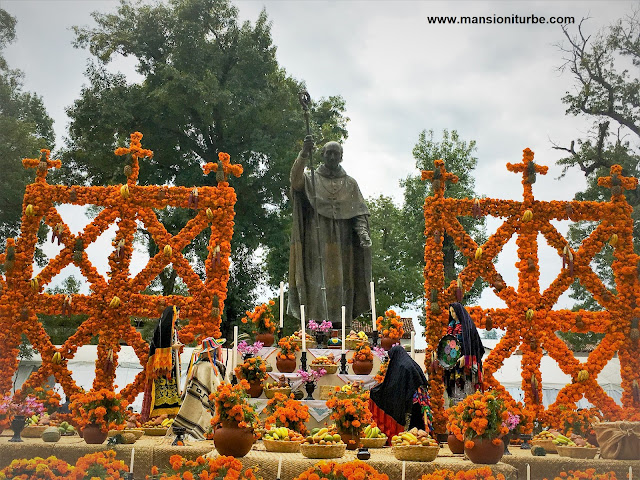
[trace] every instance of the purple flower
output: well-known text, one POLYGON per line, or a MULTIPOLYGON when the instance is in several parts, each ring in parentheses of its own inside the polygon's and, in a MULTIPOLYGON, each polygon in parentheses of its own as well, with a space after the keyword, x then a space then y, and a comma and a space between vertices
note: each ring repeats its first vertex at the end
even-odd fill
POLYGON ((238 344, 237 348, 238 352, 242 355, 248 354, 255 355, 261 350, 263 346, 262 342, 257 341, 252 345, 248 345, 244 340, 238 344))
POLYGON ((509 430, 510 431, 514 430, 519 424, 520 422, 520 417, 509 412, 509 416, 507 420, 502 423, 502 427, 506 426, 509 430))
POLYGON ((326 369, 322 368, 319 371, 312 370, 308 372, 300 369, 296 372, 301 376, 304 383, 313 383, 326 374, 326 369))
POLYGON ((311 331, 321 333, 327 333, 332 327, 332 322, 328 321, 324 321, 320 324, 313 320, 308 321, 308 330, 311 331))
POLYGON ((381 347, 374 346, 372 349, 374 354, 378 356, 379 358, 380 359, 384 359, 387 354, 387 352, 381 347))

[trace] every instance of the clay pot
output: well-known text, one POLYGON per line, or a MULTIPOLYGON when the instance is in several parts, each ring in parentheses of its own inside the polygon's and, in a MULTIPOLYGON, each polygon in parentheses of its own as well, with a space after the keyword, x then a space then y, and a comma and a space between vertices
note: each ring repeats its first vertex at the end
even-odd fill
POLYGON ((258 380, 254 380, 256 381, 249 382, 249 386, 248 393, 249 394, 251 398, 257 398, 261 396, 263 391, 263 385, 262 381, 258 380))
POLYGON ((356 450, 361 445, 360 436, 358 435, 354 435, 350 433, 338 431, 339 434, 342 440, 347 446, 347 450, 356 450))
POLYGON ((369 375, 373 369, 373 360, 367 360, 363 361, 359 360, 354 360, 352 367, 354 374, 359 375, 369 375))
POLYGON ((494 445, 492 439, 488 439, 473 438, 474 447, 470 449, 465 446, 464 452, 473 463, 480 464, 495 464, 499 462, 504 453, 504 445, 501 439, 498 445, 494 445))
POLYGON ((264 347, 269 347, 273 345, 275 338, 274 334, 270 333, 258 333, 255 337, 255 341, 257 341, 262 342, 264 347))
POLYGON ((85 426, 83 430, 83 438, 87 444, 101 444, 107 439, 108 433, 101 430, 99 425, 94 424, 90 424, 85 426))
POLYGON ((459 440, 454 434, 450 433, 447 438, 447 443, 450 449, 453 454, 463 454, 464 452, 464 442, 459 440))
POLYGON ((276 367, 280 373, 291 373, 295 371, 296 367, 296 360, 287 359, 283 359, 277 358, 276 361, 276 367))
POLYGON ((391 347, 395 344, 401 342, 398 338, 386 336, 383 336, 380 341, 380 344, 382 348, 386 351, 390 350, 391 347))
POLYGON ((238 427, 237 422, 223 422, 222 425, 215 429, 213 437, 215 447, 220 455, 239 457, 243 457, 250 451, 254 441, 254 436, 251 428, 242 428, 238 427))

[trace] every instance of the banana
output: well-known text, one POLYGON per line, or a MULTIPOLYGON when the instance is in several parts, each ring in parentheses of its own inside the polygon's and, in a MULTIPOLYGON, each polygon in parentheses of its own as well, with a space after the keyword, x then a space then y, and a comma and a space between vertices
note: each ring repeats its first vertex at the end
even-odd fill
POLYGON ((117 308, 120 304, 121 302, 118 296, 114 296, 111 300, 109 304, 109 307, 112 308, 117 308))
POLYGON ((373 438, 377 438, 377 437, 381 436, 381 432, 379 428, 377 426, 373 428, 373 432, 372 436, 373 438))
POLYGON ((418 442, 417 437, 414 435, 408 432, 404 432, 401 434, 401 438, 404 440, 413 441, 418 442))
POLYGON ((163 253, 165 257, 171 257, 173 253, 172 248, 170 245, 165 245, 164 250, 163 248, 163 253))
POLYGON ((61 356, 60 352, 57 351, 53 354, 52 359, 52 363, 53 363, 57 365, 61 363, 61 356))
POLYGON ((533 318, 535 313, 534 310, 530 309, 528 309, 525 314, 526 319, 529 321, 531 321, 533 318))
POLYGON ((370 439, 370 435, 369 435, 372 429, 371 425, 370 424, 365 428, 364 433, 368 439, 369 437, 370 439))
POLYGON ((120 190, 120 194, 123 199, 125 199, 129 198, 130 194, 128 185, 126 184, 125 184, 121 186, 120 190))
POLYGON ((476 251, 475 252, 475 259, 478 260, 481 258, 483 252, 482 247, 477 247, 476 251))
POLYGON ((35 216, 35 209, 33 205, 32 204, 28 204, 25 210, 26 215, 29 216, 35 216))
POLYGON ((614 246, 618 243, 618 235, 614 233, 615 234, 612 234, 609 240, 609 245, 613 247, 614 246))
POLYGON ((39 290, 39 281, 38 277, 34 277, 30 282, 30 283, 32 290, 36 291, 39 290))
POLYGON ((206 215, 209 220, 213 219, 213 213, 211 209, 212 208, 207 208, 206 211, 206 215))
POLYGON ((585 369, 583 369, 579 371, 578 376, 578 381, 582 382, 588 380, 589 376, 589 372, 585 369))
POLYGON ((533 214, 531 210, 526 210, 523 215, 522 220, 525 222, 532 220, 533 216, 533 214))

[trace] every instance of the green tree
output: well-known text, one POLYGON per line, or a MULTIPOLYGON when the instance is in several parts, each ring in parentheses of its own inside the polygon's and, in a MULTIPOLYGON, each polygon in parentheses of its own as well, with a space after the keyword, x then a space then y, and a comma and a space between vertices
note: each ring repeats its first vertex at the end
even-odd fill
MULTIPOLYGON (((71 122, 63 175, 67 180, 99 184, 121 183, 124 179, 121 166, 114 166, 113 148, 127 140, 129 133, 137 130, 146 135, 142 143, 156 152, 154 158, 141 166, 140 184, 215 185, 215 178, 203 177, 200 166, 203 162, 216 161, 218 152, 229 152, 233 162, 243 164, 244 172, 241 178, 231 180, 237 196, 231 277, 225 311, 227 322, 237 322, 254 303, 256 286, 265 280, 273 287, 284 279, 287 271, 290 215, 288 207, 288 174, 305 132, 298 94, 304 85, 288 75, 277 63, 266 12, 262 12, 254 23, 239 23, 237 9, 225 0, 172 0, 164 4, 138 5, 122 0, 115 14, 94 13, 96 28, 76 28, 78 47, 87 47, 98 61, 87 70, 88 85, 68 112, 71 122), (105 67, 116 53, 137 59, 137 72, 144 77, 139 83, 128 83, 123 75, 109 73, 105 67), (264 257, 256 258, 256 251, 264 251, 264 257)), ((318 138, 341 140, 347 137, 344 103, 339 96, 320 100, 312 106, 313 129, 318 138)), ((162 214, 162 220, 170 232, 177 232, 194 212, 176 209, 162 214)), ((172 292, 176 276, 169 267, 161 277, 164 293, 172 292)), ((203 236, 194 244, 193 261, 201 266, 205 240, 203 236)), ((151 254, 155 247, 150 241, 149 249, 151 254)))
MULTIPOLYGON (((411 175, 400 182, 403 189, 403 201, 401 206, 396 206, 390 198, 384 196, 369 200, 373 249, 373 272, 377 282, 376 291, 377 308, 419 306, 424 300, 424 228, 425 222, 423 208, 425 198, 431 194, 431 183, 422 181, 420 175, 411 175)), ((448 170, 459 176, 458 184, 448 184, 444 196, 452 198, 476 198, 473 171, 477 165, 477 158, 473 155, 476 148, 475 141, 465 142, 454 129, 450 132, 444 129, 441 140, 435 139, 433 130, 422 131, 413 150, 418 170, 432 170, 436 159, 444 159, 448 170)), ((452 281, 466 264, 466 259, 458 250, 450 236, 445 236, 444 243, 445 283, 452 281)), ((479 243, 484 243, 486 236, 483 219, 461 218, 460 221, 467 232, 479 243)), ((479 295, 482 281, 477 281, 472 290, 465 295, 465 300, 470 301, 479 295)))
POLYGON ((32 93, 23 91, 23 74, 20 70, 10 69, 2 53, 5 47, 15 40, 15 31, 16 19, 0 8, 0 164, 2 172, 0 176, 0 249, 4 250, 4 245, 7 238, 19 233, 23 198, 25 186, 33 180, 33 172, 26 171, 22 165, 21 159, 38 157, 40 148, 53 148, 54 142, 53 121, 47 114, 40 97, 32 93))
MULTIPOLYGON (((586 176, 587 188, 575 195, 575 200, 608 201, 611 194, 610 190, 597 185, 598 176, 608 176, 610 167, 616 163, 622 166, 624 175, 639 177, 640 103, 640 9, 636 9, 631 15, 592 35, 585 33, 585 20, 581 21, 574 32, 563 26, 566 43, 559 46, 563 56, 562 70, 571 74, 574 80, 574 91, 566 93, 562 100, 567 107, 567 115, 580 116, 592 120, 592 127, 586 136, 570 143, 569 147, 554 145, 556 149, 566 152, 567 156, 556 163, 563 166, 563 176, 571 167, 577 167, 586 176)), ((607 286, 615 291, 615 285, 611 268, 613 257, 611 247, 605 247, 594 259, 594 270, 607 286)), ((602 308, 582 286, 577 280, 572 287, 571 297, 576 301, 574 309, 598 310, 602 308)), ((624 192, 628 202, 633 206, 634 232, 634 246, 640 247, 640 190, 624 192)), ((570 225, 569 240, 575 246, 579 245, 595 228, 598 222, 582 222, 570 225)))

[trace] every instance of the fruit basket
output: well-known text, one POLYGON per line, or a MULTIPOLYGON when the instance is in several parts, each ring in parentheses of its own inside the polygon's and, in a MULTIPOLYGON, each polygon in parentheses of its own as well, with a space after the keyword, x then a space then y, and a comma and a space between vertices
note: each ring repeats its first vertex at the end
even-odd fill
POLYGON ((532 440, 531 443, 534 446, 539 446, 544 448, 547 453, 558 453, 558 451, 555 444, 554 444, 552 440, 548 439, 538 439, 536 440, 532 440))
POLYGON ((289 453, 295 453, 300 452, 300 441, 293 441, 273 440, 263 439, 263 443, 265 447, 268 452, 289 453))
POLYGON ((143 436, 146 433, 141 429, 124 429, 122 430, 109 430, 108 433, 108 437, 112 437, 118 434, 130 433, 134 435, 136 438, 136 440, 143 436))
POLYGON ((356 350, 358 344, 362 342, 363 341, 368 344, 368 338, 364 338, 360 339, 358 338, 354 339, 348 338, 346 339, 345 340, 345 346, 346 350, 356 350))
MULTIPOLYGON (((315 339, 310 339, 308 338, 306 342, 306 347, 307 349, 311 349, 316 347, 316 343, 315 339)), ((296 338, 291 338, 291 342, 297 344, 301 349, 302 347, 302 339, 298 337, 294 337, 296 338)))
POLYGON ((273 387, 271 388, 265 388, 264 391, 266 398, 270 399, 274 398, 275 394, 279 393, 283 394, 288 397, 290 395, 291 391, 291 387, 273 387))
POLYGON ((598 453, 598 449, 594 447, 588 447, 566 446, 556 445, 557 451, 560 456, 579 459, 591 459, 595 458, 596 454, 598 453))
POLYGON ((440 449, 439 445, 433 446, 411 445, 396 445, 392 447, 392 452, 397 460, 406 461, 413 461, 430 462, 435 460, 440 449))
POLYGON ((164 436, 167 432, 168 428, 162 427, 143 427, 142 430, 144 433, 144 435, 151 436, 164 436))
POLYGON ((315 371, 320 371, 321 369, 325 369, 327 374, 334 374, 337 372, 338 366, 337 364, 312 364, 311 363, 310 368, 315 371))
POLYGON ((343 443, 330 445, 325 445, 302 443, 300 446, 300 451, 306 458, 318 459, 341 458, 345 453, 347 445, 343 443))
POLYGON ((383 436, 385 437, 367 438, 363 438, 359 439, 361 440, 362 447, 371 448, 381 448, 385 446, 387 442, 388 438, 389 437, 383 436))

